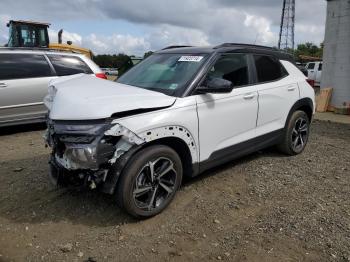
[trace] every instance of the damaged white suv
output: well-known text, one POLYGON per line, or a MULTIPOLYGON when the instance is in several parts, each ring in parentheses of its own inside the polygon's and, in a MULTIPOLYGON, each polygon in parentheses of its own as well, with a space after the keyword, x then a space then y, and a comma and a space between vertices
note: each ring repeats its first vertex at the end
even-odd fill
POLYGON ((260 46, 236 44, 224 44, 219 46, 207 48, 183 47, 179 48, 173 47, 159 51, 137 65, 118 79, 116 83, 98 79, 87 75, 82 75, 56 80, 51 83, 45 103, 49 109, 48 129, 46 138, 48 145, 53 148, 50 163, 50 178, 55 184, 65 185, 84 186, 115 195, 118 204, 133 216, 148 217, 161 212, 170 203, 181 184, 183 176, 193 177, 210 168, 251 152, 277 144, 282 151, 290 155, 302 153, 308 140, 310 123, 314 110, 314 91, 307 82, 305 77, 293 63, 290 56, 274 49, 260 46))

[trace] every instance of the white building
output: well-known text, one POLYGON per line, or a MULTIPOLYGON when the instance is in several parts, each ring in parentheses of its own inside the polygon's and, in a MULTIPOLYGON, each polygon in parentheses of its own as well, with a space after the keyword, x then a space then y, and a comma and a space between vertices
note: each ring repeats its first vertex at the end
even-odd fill
POLYGON ((321 88, 332 87, 333 91, 331 105, 341 112, 350 111, 350 33, 350 0, 327 0, 327 16, 324 48, 323 61, 324 59, 322 74, 321 88))

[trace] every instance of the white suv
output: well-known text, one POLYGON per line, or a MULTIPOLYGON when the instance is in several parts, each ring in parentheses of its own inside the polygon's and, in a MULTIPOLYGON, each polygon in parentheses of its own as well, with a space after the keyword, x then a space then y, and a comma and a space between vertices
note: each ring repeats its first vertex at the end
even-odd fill
POLYGON ((157 52, 143 61, 119 78, 116 83, 104 81, 88 76, 78 76, 67 81, 53 82, 50 86, 46 104, 50 111, 48 123, 47 142, 53 149, 50 164, 50 178, 55 184, 85 186, 115 195, 118 204, 134 216, 149 217, 161 212, 172 200, 181 183, 183 176, 193 177, 212 167, 249 153, 269 146, 278 145, 281 150, 291 156, 302 152, 308 140, 310 123, 314 110, 314 92, 299 69, 294 64, 289 55, 271 48, 238 44, 224 44, 216 47, 204 48, 187 47, 177 48, 167 48, 157 52))
POLYGON ((44 48, 43 49, 37 48, 30 49, 26 48, 0 48, 0 127, 4 126, 27 123, 40 122, 45 122, 47 111, 42 100, 47 94, 47 88, 49 81, 58 77, 76 74, 80 73, 93 74, 98 77, 105 78, 104 74, 96 64, 84 55, 80 54, 44 48))

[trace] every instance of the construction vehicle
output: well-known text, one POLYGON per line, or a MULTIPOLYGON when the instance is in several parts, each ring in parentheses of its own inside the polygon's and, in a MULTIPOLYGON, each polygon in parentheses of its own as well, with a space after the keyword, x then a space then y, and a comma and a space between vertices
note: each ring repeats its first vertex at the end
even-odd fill
POLYGON ((58 34, 58 43, 50 43, 49 39, 48 30, 50 24, 31 21, 15 20, 10 20, 7 25, 9 28, 9 38, 8 42, 6 46, 11 48, 12 47, 37 48, 47 48, 51 49, 69 51, 83 54, 92 59, 93 55, 92 51, 88 49, 73 45, 71 41, 67 41, 67 44, 62 43, 62 36, 63 30, 61 29, 58 34))

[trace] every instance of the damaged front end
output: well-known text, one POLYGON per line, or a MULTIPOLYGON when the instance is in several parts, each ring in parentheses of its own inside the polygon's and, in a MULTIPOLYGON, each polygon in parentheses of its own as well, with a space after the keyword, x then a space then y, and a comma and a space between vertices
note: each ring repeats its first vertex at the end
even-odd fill
POLYGON ((71 185, 79 187, 88 187, 91 189, 99 188, 104 192, 112 194, 118 178, 122 169, 134 151, 138 149, 144 140, 128 129, 118 123, 114 124, 109 120, 69 121, 57 121, 49 120, 47 132, 45 138, 48 145, 52 148, 52 152, 50 160, 50 178, 54 184, 67 186, 71 185))

